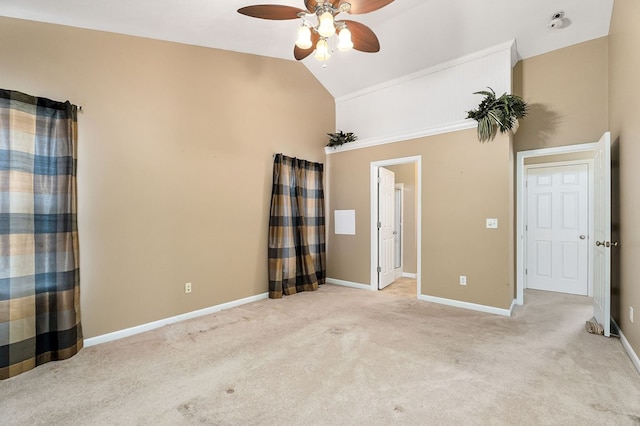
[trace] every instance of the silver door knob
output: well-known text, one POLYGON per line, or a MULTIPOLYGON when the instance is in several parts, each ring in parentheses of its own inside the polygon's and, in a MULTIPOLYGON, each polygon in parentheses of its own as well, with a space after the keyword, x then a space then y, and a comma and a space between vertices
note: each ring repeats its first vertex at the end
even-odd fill
POLYGON ((582 240, 586 239, 586 236, 585 235, 581 235, 578 237, 582 240))
POLYGON ((596 241, 596 246, 603 246, 605 245, 604 241, 596 241))

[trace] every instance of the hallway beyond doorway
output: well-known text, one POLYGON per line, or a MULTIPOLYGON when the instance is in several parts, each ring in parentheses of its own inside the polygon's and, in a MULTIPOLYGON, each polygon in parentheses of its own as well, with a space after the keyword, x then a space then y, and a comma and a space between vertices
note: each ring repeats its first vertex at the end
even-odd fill
POLYGON ((397 279, 391 284, 380 291, 384 293, 391 294, 408 297, 415 299, 417 298, 417 283, 415 278, 407 278, 403 277, 397 279))

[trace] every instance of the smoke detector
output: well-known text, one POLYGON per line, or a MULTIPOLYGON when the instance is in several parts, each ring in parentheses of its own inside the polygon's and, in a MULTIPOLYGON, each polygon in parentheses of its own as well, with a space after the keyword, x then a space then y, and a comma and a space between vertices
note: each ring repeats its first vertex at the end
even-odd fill
POLYGON ((565 26, 564 13, 563 11, 559 11, 555 13, 551 16, 552 21, 548 24, 548 28, 555 29, 559 29, 565 26))

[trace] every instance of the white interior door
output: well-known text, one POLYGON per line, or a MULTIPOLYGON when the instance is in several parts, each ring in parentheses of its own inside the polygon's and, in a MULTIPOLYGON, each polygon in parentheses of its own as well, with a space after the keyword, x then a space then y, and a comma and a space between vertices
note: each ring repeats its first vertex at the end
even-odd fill
MULTIPOLYGON (((592 241, 594 250, 594 316, 598 323, 603 326, 605 336, 610 336, 611 273, 611 182, 611 156, 610 135, 607 131, 599 142, 595 153, 594 174, 594 237, 592 241)), ((617 241, 612 244, 617 245, 617 241)))
POLYGON ((378 187, 378 198, 379 202, 378 209, 378 220, 379 262, 378 277, 379 289, 386 287, 395 280, 394 255, 394 251, 395 238, 394 234, 395 226, 394 219, 395 201, 395 174, 390 170, 380 167, 378 170, 378 176, 379 180, 378 187))
POLYGON ((527 288, 583 295, 587 296, 589 288, 589 255, 588 251, 589 211, 588 197, 589 191, 588 164, 576 164, 574 165, 543 166, 527 168, 527 253, 526 282, 527 288))

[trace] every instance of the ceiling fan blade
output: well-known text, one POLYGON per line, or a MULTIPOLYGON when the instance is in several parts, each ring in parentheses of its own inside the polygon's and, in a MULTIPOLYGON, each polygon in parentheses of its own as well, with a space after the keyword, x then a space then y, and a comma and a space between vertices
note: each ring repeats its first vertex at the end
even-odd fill
POLYGON ((375 34, 370 28, 363 24, 355 21, 347 20, 341 20, 348 25, 347 26, 351 33, 351 38, 354 45, 353 49, 364 52, 373 53, 378 52, 380 48, 379 40, 375 34))
POLYGON ((316 45, 320 38, 320 37, 317 33, 313 32, 311 37, 312 45, 309 49, 302 49, 297 46, 298 45, 294 46, 294 55, 295 59, 299 61, 306 58, 308 56, 315 50, 316 45))
POLYGON ((310 47, 312 48, 306 49, 302 49, 297 46, 294 46, 294 55, 295 59, 299 61, 306 58, 308 56, 314 51, 315 47, 315 46, 310 47))
POLYGON ((349 12, 349 14, 363 14, 371 12, 379 9, 392 3, 395 0, 347 0, 351 5, 349 12))
POLYGON ((315 12, 315 8, 317 4, 317 1, 315 0, 304 0, 305 6, 310 13, 314 13, 315 12))
POLYGON ((282 20, 297 19, 300 12, 307 13, 307 10, 299 9, 294 7, 281 5, 251 5, 253 6, 248 6, 238 9, 238 13, 251 17, 272 20, 282 20))

